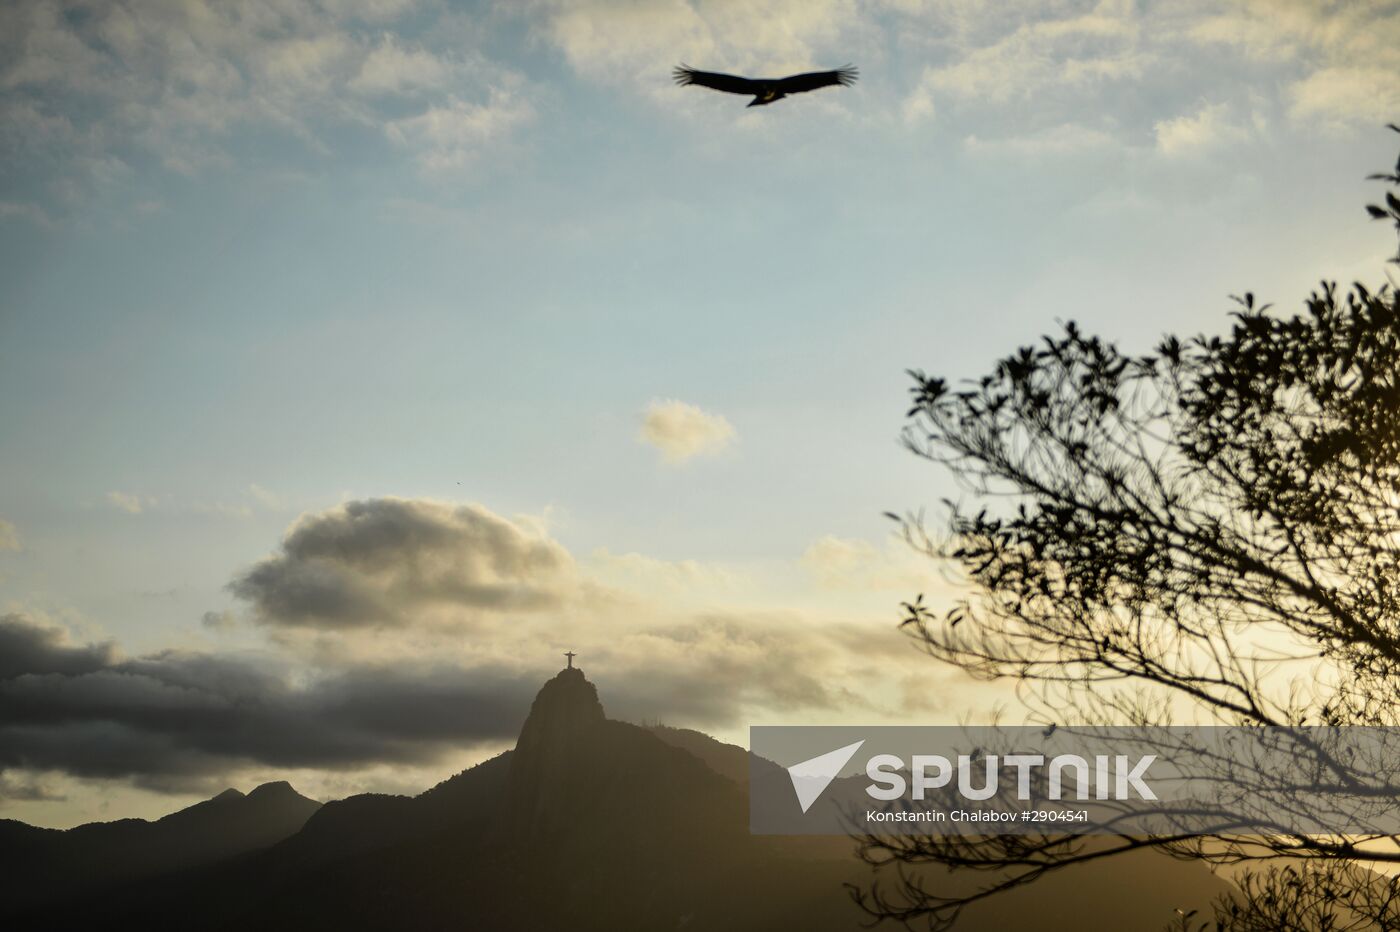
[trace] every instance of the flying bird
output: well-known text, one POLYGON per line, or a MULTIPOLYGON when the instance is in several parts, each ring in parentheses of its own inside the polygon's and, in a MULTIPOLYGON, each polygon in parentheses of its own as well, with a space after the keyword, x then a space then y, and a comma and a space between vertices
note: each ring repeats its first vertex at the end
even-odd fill
POLYGON ((854 66, 848 65, 836 70, 804 73, 781 78, 749 78, 712 72, 701 71, 682 65, 673 71, 676 83, 683 86, 695 85, 729 93, 754 95, 748 107, 767 105, 793 94, 811 91, 830 86, 850 86, 857 80, 858 72, 854 66))

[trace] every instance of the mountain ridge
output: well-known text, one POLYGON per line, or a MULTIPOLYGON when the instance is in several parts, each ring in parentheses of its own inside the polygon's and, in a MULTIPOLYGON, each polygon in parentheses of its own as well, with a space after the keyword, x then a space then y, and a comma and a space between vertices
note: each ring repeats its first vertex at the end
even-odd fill
MULTIPOLYGON (((864 921, 842 885, 870 882, 869 868, 855 858, 852 839, 754 836, 748 832, 747 787, 749 752, 688 729, 644 727, 607 718, 596 688, 579 668, 567 668, 541 686, 514 747, 413 796, 362 794, 316 806, 298 827, 266 845, 136 878, 78 901, 31 903, 8 918, 59 929, 115 923, 143 928, 179 928, 193 915, 201 928, 288 930, 492 928, 503 932, 565 926, 576 929, 679 928, 693 930, 852 929, 864 921)), ((1176 905, 1200 906, 1229 887, 1202 868, 1158 858, 1106 867, 1082 882, 1151 888, 1120 900, 1114 907, 1135 918, 1119 926, 1160 928, 1176 905)), ((1032 909, 1042 929, 1082 929, 1082 897, 1077 889, 1051 879, 967 913, 967 930, 1000 928, 1032 909)), ((179 827, 245 805, 304 798, 281 780, 243 794, 228 791, 186 810, 179 827)), ((755 760, 758 773, 782 769, 769 761, 755 760)), ((9 848, 0 829, 0 855, 9 848)))
POLYGON ((296 793, 284 780, 260 786, 245 794, 231 787, 211 798, 153 820, 133 819, 86 823, 67 829, 46 829, 7 819, 0 829, 0 850, 14 867, 0 874, 0 899, 9 909, 27 907, 52 895, 79 897, 96 894, 110 887, 182 869, 193 864, 212 863, 266 847, 297 832, 322 804, 296 793))

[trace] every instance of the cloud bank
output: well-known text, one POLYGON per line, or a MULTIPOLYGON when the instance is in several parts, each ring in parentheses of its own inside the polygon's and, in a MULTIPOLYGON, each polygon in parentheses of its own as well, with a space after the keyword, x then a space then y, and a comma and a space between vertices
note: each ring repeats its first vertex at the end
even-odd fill
MULTIPOLYGON (((482 506, 421 499, 381 498, 347 502, 299 517, 273 554, 234 576, 230 588, 243 610, 208 612, 197 628, 214 638, 270 634, 260 646, 240 649, 171 649, 130 656, 111 641, 83 642, 58 625, 15 611, 0 617, 0 777, 5 785, 43 789, 45 775, 123 783, 168 792, 208 791, 249 769, 353 774, 388 768, 448 767, 473 749, 510 744, 540 683, 562 664, 562 650, 577 650, 613 717, 722 731, 755 719, 864 718, 908 714, 901 685, 926 665, 895 631, 892 618, 842 619, 799 607, 779 610, 747 604, 743 577, 693 561, 667 562, 637 555, 597 555, 586 564, 614 576, 611 585, 591 576, 562 545, 525 519, 509 520, 482 506)), ((848 587, 883 588, 891 581, 871 574, 878 553, 855 542, 827 539, 793 567, 813 564, 848 587)))
POLYGON ((715 0, 535 0, 470 12, 423 0, 264 0, 254 5, 195 0, 93 3, 82 0, 19 0, 0 6, 0 143, 15 182, 0 194, 0 220, 53 228, 103 194, 127 190, 132 214, 161 207, 142 192, 153 174, 198 176, 240 167, 285 181, 320 174, 333 159, 372 164, 386 153, 404 158, 427 184, 469 176, 550 133, 559 120, 560 72, 607 94, 640 96, 703 126, 717 103, 697 94, 677 94, 666 72, 679 61, 722 70, 775 74, 854 61, 864 66, 862 82, 853 92, 807 102, 806 111, 860 122, 864 132, 897 139, 925 123, 952 139, 1002 140, 1012 152, 1073 132, 1107 134, 1120 145, 1172 154, 1207 133, 1216 141, 1240 143, 1251 137, 1231 126, 1354 127, 1392 120, 1400 102, 1400 15, 1387 3, 1320 4, 1309 0, 1243 0, 1144 5, 1116 0, 1045 0, 1007 9, 986 3, 931 3, 914 0, 792 0, 752 7, 715 0), (1216 123, 1211 107, 1227 107, 1237 124, 1216 123))
POLYGON ((87 778, 132 778, 138 785, 175 790, 201 786, 244 764, 351 769, 381 762, 411 763, 433 760, 444 752, 511 736, 529 705, 531 686, 505 671, 484 666, 469 670, 430 661, 386 667, 363 664, 308 675, 284 659, 265 654, 216 654, 169 650, 141 657, 122 657, 112 644, 72 644, 65 632, 18 614, 0 617, 0 769, 56 771, 87 778))

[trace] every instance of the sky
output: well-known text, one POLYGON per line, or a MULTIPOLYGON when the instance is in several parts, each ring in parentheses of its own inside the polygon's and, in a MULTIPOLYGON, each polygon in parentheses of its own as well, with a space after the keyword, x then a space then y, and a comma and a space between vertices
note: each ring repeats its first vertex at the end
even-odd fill
POLYGON ((167 811, 225 788, 284 778, 319 799, 363 791, 415 792, 510 745, 535 691, 573 649, 613 717, 691 727, 743 744, 750 723, 983 721, 1012 697, 936 666, 896 629, 901 600, 955 598, 957 579, 899 542, 885 513, 929 508, 961 493, 952 479, 899 446, 912 368, 964 379, 1069 319, 1126 347, 1146 349, 1165 333, 1222 332, 1237 292, 1296 308, 1321 278, 1380 283, 1393 242, 1362 210, 1396 147, 1384 124, 1400 117, 1400 4, 1357 2, 1026 2, 856 0, 448 3, 443 0, 157 0, 90 3, 17 0, 0 12, 0 816, 54 826, 167 811), (860 81, 763 106, 670 80, 677 64, 766 76, 856 64, 860 81))

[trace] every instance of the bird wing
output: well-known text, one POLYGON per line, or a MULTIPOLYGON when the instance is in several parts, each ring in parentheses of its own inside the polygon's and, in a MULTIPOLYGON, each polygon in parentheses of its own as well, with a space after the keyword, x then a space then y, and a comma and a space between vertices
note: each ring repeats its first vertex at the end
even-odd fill
POLYGON ((676 83, 680 85, 696 85, 724 92, 748 95, 758 95, 762 89, 762 84, 754 80, 737 76, 696 70, 683 65, 674 69, 673 74, 676 83))
POLYGON ((848 65, 836 70, 804 73, 790 76, 774 82, 775 89, 783 93, 789 94, 805 92, 829 86, 850 86, 857 80, 858 70, 853 66, 848 65))

